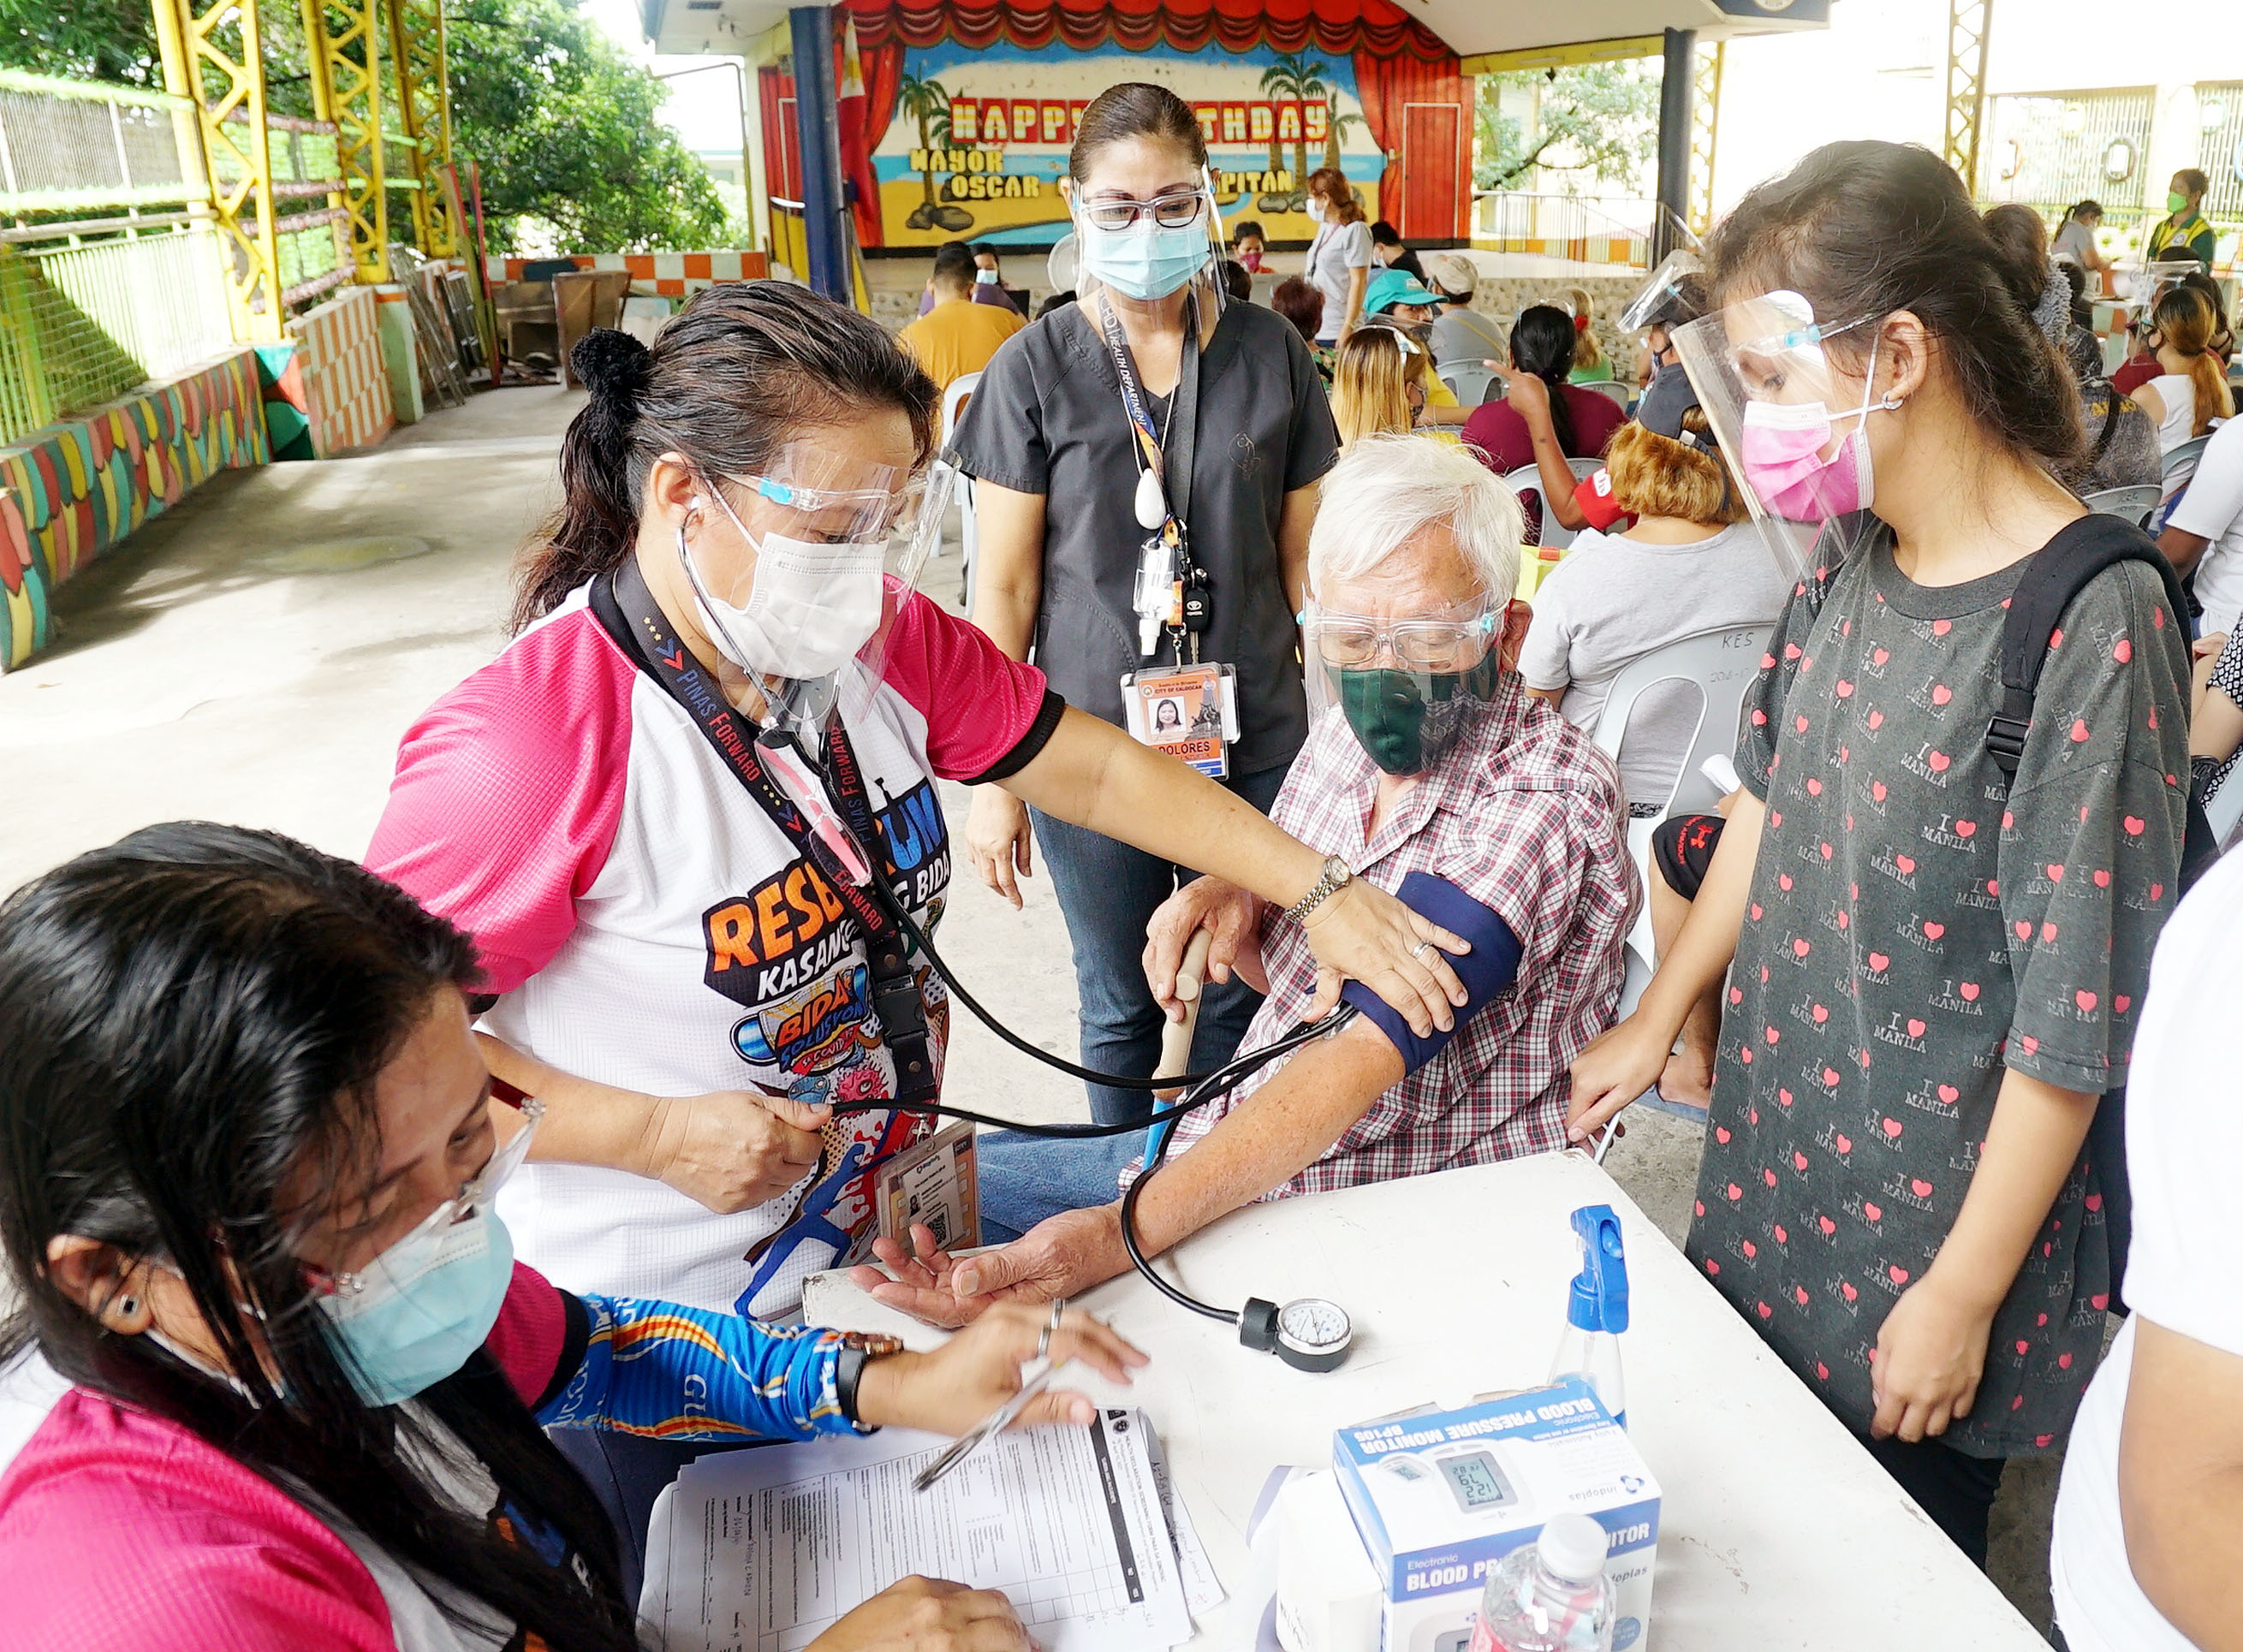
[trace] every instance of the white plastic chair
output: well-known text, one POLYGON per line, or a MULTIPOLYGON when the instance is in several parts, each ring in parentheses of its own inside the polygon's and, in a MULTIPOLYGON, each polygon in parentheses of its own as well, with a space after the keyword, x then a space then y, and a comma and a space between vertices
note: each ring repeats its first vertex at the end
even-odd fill
MULTIPOLYGON (((1539 537, 1528 542, 1562 550, 1571 546, 1578 531, 1564 527, 1548 507, 1546 500, 1542 501, 1539 537)), ((1530 492, 1540 500, 1543 492, 1539 467, 1529 465, 1506 474, 1502 480, 1521 498, 1522 505, 1530 492)), ((1567 462, 1577 481, 1593 475, 1605 465, 1601 459, 1570 459, 1567 462)))
POLYGON ((1435 371, 1442 381, 1456 396, 1460 405, 1475 408, 1485 401, 1495 375, 1481 358, 1466 358, 1437 363, 1435 371))
POLYGON ((2205 808, 2213 842, 2223 855, 2231 846, 2231 839, 2235 836, 2239 823, 2243 823, 2243 772, 2232 772, 2205 808))
POLYGON ((1615 403, 1625 412, 1633 398, 1633 387, 1613 379, 1587 382, 1575 386, 1603 395, 1615 403))
POLYGON ((2083 495, 2082 501, 2092 513, 2113 514, 2140 525, 2157 508, 2162 495, 2162 489, 2154 484, 2104 489, 2083 495))
MULTIPOLYGON (((970 610, 978 539, 973 499, 973 481, 970 476, 960 475, 955 492, 960 514, 961 561, 961 604, 970 610)), ((947 453, 963 410, 983 375, 978 372, 960 375, 943 392, 938 453, 947 453)))
POLYGON ((2161 492, 2168 496, 2189 480, 2210 439, 2209 434, 2187 440, 2164 453, 2161 459, 2161 492))
MULTIPOLYGON (((1647 898, 1648 880, 1659 875, 1651 863, 1650 843, 1657 826, 1673 812, 1710 810, 1730 789, 1721 782, 1735 778, 1732 762, 1748 695, 1756 681, 1774 630, 1773 624, 1716 628, 1678 639, 1639 658, 1615 676, 1601 709, 1593 738, 1616 763, 1635 705, 1646 692, 1661 684, 1682 681, 1700 689, 1699 716, 1665 798, 1631 801, 1657 803, 1657 815, 1627 820, 1627 851, 1647 886, 1647 897, 1627 940, 1627 971, 1617 1016, 1630 1015, 1657 962, 1647 898)), ((1704 1118, 1704 1110, 1664 1101, 1654 1086, 1640 1101, 1693 1120, 1704 1118)))

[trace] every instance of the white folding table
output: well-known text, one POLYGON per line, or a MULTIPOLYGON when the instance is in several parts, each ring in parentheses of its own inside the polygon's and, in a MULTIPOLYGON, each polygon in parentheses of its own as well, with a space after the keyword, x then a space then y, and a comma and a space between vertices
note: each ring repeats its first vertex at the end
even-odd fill
MULTIPOLYGON (((1445 1403, 1542 1383, 1561 1330, 1566 1286, 1577 1266, 1569 1213, 1584 1204, 1610 1203, 1624 1223, 1633 1320, 1623 1342, 1629 1429, 1664 1491, 1649 1647, 1652 1652, 1890 1651, 1896 1645, 2046 1652, 2041 1637, 1907 1497, 1599 1166, 1573 1152, 1251 1206, 1198 1233, 1174 1253, 1175 1278, 1216 1305, 1313 1295, 1335 1299, 1352 1315, 1356 1342, 1348 1363, 1328 1375, 1304 1374, 1237 1344, 1234 1329, 1174 1306, 1132 1273, 1079 1299, 1154 1358, 1127 1391, 1069 1372, 1093 1397, 1142 1405, 1162 1436, 1176 1483, 1232 1601, 1208 1617, 1194 1646, 1229 1650, 1252 1644, 1236 1593, 1248 1576, 1245 1525, 1271 1467, 1282 1464, 1329 1465, 1332 1429, 1433 1400, 1445 1403)), ((847 1329, 896 1331, 920 1347, 941 1338, 848 1287, 820 1293, 818 1318, 847 1329)))

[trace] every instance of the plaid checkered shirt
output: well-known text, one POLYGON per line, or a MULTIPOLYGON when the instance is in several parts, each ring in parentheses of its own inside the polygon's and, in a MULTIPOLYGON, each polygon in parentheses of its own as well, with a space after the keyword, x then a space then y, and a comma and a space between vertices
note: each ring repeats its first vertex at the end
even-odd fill
MULTIPOLYGON (((1289 1197, 1526 1155, 1561 1147, 1570 1060, 1612 1022, 1624 974, 1623 944, 1640 896, 1637 875, 1625 847, 1626 803, 1614 766, 1592 739, 1505 675, 1492 708, 1403 798, 1368 843, 1364 838, 1379 776, 1335 708, 1313 727, 1271 814, 1277 825, 1391 892, 1413 870, 1445 878, 1501 917, 1519 941, 1522 956, 1513 984, 1482 1005, 1430 1061, 1384 1093, 1320 1158, 1264 1198, 1289 1197)), ((1269 909, 1262 944, 1270 991, 1241 1047, 1269 1043, 1295 1024, 1314 994, 1317 968, 1303 928, 1269 909)), ((1180 1121, 1173 1153, 1190 1145, 1279 1069, 1271 1065, 1223 1099, 1180 1121)))

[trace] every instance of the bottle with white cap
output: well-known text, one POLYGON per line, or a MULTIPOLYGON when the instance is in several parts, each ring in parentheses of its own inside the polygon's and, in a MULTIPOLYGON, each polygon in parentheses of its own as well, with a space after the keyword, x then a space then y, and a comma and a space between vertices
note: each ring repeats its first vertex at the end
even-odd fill
POLYGON ((1605 1528, 1586 1514, 1570 1513, 1555 1515, 1543 1527, 1538 1540, 1510 1553, 1489 1575, 1470 1643, 1470 1652, 1612 1652, 1616 1612, 1615 1592, 1605 1571, 1608 1541, 1605 1528))

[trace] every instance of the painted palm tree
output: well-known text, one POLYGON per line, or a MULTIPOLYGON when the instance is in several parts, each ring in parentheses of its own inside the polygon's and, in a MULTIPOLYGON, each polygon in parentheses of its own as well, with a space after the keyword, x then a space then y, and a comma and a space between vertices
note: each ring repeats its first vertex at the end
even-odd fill
POLYGON ((909 228, 921 230, 940 227, 957 233, 972 225, 972 215, 960 206, 938 202, 935 197, 933 151, 950 144, 952 137, 950 113, 951 95, 939 80, 920 77, 906 71, 899 82, 899 107, 915 121, 919 149, 926 163, 921 169, 923 199, 906 221, 909 228))
POLYGON ((1330 114, 1324 142, 1324 166, 1335 170, 1341 168, 1343 142, 1346 131, 1352 126, 1368 127, 1367 120, 1358 113, 1340 114, 1336 108, 1330 114))
MULTIPOLYGON (((1292 103, 1296 109, 1297 134, 1294 147, 1293 188, 1289 194, 1264 194, 1258 204, 1266 212, 1298 211, 1304 198, 1307 176, 1304 102, 1327 94, 1331 88, 1324 77, 1330 72, 1329 64, 1294 52, 1278 55, 1263 72, 1258 84, 1276 101, 1292 103)), ((1273 170, 1282 170, 1282 152, 1273 122, 1271 156, 1273 170)))

